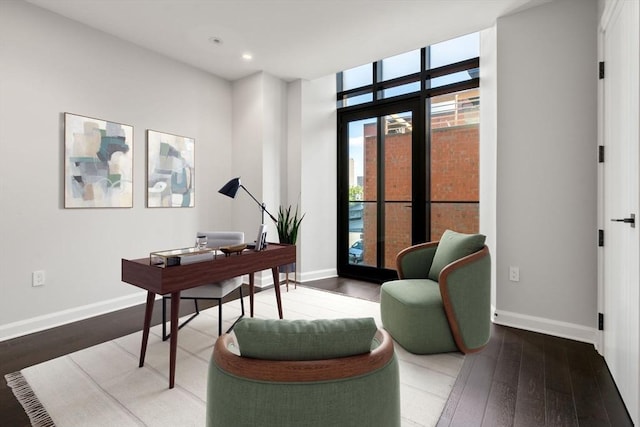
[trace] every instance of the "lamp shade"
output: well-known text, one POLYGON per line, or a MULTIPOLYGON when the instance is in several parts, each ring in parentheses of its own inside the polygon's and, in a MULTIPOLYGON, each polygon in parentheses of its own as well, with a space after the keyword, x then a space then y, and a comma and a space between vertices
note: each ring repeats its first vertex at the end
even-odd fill
POLYGON ((219 191, 219 193, 220 193, 227 196, 234 199, 241 185, 240 181, 240 177, 236 177, 227 182, 219 191))

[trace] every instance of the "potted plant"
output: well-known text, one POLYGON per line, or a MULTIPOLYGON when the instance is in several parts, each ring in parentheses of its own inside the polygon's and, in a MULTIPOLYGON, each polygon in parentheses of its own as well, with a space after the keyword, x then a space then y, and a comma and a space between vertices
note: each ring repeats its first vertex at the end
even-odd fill
POLYGON ((281 205, 278 211, 278 218, 276 224, 278 234, 280 243, 292 244, 296 244, 299 228, 302 221, 305 215, 303 214, 300 218, 298 212, 298 207, 296 206, 294 214, 291 211, 292 207, 288 206, 285 210, 281 205))
MULTIPOLYGON (((292 207, 288 206, 285 210, 281 205, 278 211, 278 218, 276 224, 278 234, 280 243, 291 244, 296 244, 298 234, 300 225, 305 215, 299 216, 297 205, 292 215, 292 207)), ((294 263, 280 267, 280 271, 287 275, 287 292, 288 290, 288 273, 297 271, 294 263)))

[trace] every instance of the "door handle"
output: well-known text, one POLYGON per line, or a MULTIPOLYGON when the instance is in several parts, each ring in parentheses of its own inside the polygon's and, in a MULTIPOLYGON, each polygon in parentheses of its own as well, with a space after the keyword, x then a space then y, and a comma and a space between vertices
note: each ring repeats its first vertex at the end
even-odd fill
POLYGON ((613 222, 620 222, 627 223, 631 224, 631 228, 635 228, 635 214, 631 213, 629 218, 613 219, 610 220, 613 222))

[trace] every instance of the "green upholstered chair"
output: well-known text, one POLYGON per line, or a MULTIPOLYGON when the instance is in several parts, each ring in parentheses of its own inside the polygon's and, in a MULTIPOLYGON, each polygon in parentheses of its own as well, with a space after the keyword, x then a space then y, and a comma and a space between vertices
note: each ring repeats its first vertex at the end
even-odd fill
POLYGON ((225 334, 216 341, 208 373, 207 406, 207 427, 285 427, 370 426, 389 427, 400 426, 400 400, 398 363, 394 352, 392 339, 386 331, 377 328, 373 318, 321 320, 270 320, 246 318, 237 323, 232 334, 225 334))
POLYGON ((397 268, 399 279, 384 283, 381 288, 381 318, 384 327, 399 344, 411 353, 425 354, 458 351, 465 353, 479 351, 487 344, 490 337, 490 274, 491 267, 489 251, 484 244, 485 236, 478 234, 464 234, 446 230, 439 242, 430 242, 409 247, 397 254, 397 268))

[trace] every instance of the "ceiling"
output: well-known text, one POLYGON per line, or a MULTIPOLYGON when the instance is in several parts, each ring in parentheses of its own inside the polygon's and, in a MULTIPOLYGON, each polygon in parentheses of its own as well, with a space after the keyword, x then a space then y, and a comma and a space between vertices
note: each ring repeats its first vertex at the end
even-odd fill
POLYGON ((545 3, 553 0, 25 0, 31 3, 138 45, 232 81, 262 70, 286 81, 316 78, 492 26, 498 17, 545 3), (250 61, 242 58, 243 53, 250 53, 253 57, 250 61))

